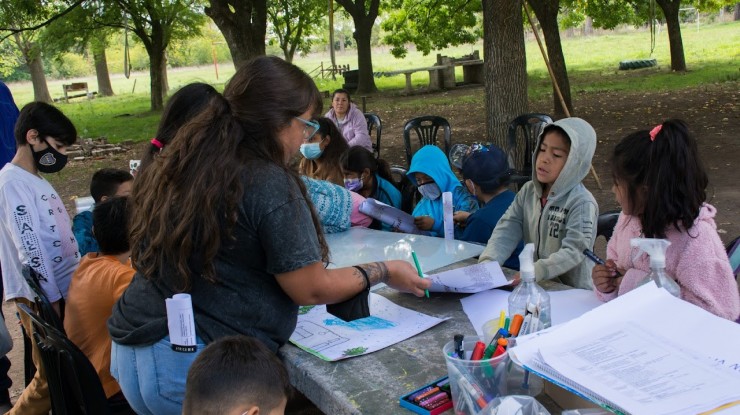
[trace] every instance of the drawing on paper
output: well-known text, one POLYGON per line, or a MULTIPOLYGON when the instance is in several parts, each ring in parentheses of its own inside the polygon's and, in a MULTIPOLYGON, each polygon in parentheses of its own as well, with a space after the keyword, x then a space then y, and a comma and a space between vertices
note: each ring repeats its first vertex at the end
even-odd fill
POLYGON ((368 317, 348 322, 338 318, 328 319, 324 320, 324 324, 327 326, 340 326, 359 331, 369 330, 388 329, 395 327, 398 324, 375 316, 370 316, 368 317))
POLYGON ((309 321, 299 321, 291 338, 291 340, 299 341, 302 344, 316 351, 320 352, 329 348, 348 341, 349 339, 341 336, 328 329, 324 326, 319 325, 309 321))

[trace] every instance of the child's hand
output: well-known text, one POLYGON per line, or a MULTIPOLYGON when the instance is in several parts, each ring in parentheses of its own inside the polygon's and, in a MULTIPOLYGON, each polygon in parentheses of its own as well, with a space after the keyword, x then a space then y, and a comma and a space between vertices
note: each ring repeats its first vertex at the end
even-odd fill
POLYGON ((624 270, 618 269, 614 261, 610 259, 607 260, 605 265, 596 265, 592 270, 592 277, 593 283, 597 290, 605 294, 611 293, 617 289, 621 283, 622 277, 624 270))
POLYGON ((432 229, 434 225, 434 218, 430 216, 419 216, 414 218, 414 223, 418 229, 427 231, 432 229))
POLYGON ((458 211, 453 214, 453 222, 457 225, 461 227, 465 227, 466 225, 467 220, 470 215, 470 213, 465 211, 458 211))

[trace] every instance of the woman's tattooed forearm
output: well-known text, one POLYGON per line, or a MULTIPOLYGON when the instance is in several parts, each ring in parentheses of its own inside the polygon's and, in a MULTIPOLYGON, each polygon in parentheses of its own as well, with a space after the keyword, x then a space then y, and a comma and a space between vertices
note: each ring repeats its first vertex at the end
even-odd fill
POLYGON ((387 283, 389 279, 389 272, 387 267, 384 262, 374 262, 360 265, 361 268, 367 272, 370 283, 373 285, 380 283, 387 283))

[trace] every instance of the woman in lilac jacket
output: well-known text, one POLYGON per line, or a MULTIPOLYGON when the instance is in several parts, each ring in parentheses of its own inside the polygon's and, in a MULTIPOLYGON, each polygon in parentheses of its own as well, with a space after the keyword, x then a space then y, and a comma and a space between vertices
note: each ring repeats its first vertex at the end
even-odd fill
POLYGON ((356 105, 351 102, 349 91, 342 89, 337 89, 332 96, 332 108, 324 115, 333 121, 340 129, 349 146, 360 146, 372 151, 372 143, 368 131, 367 122, 362 111, 356 105))

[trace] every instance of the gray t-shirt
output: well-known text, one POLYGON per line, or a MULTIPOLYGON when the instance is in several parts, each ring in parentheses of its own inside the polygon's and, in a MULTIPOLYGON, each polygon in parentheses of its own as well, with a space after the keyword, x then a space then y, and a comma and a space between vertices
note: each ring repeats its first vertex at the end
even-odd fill
MULTIPOLYGON (((242 180, 244 191, 233 233, 234 242, 221 247, 214 262, 218 281, 215 285, 193 275, 191 293, 195 317, 196 333, 206 344, 225 336, 239 334, 257 337, 274 351, 286 342, 295 328, 297 319, 297 306, 280 287, 275 278, 275 274, 293 271, 321 260, 319 244, 310 213, 310 209, 293 179, 281 167, 261 161, 249 162, 247 172, 242 180)), ((112 339, 121 345, 149 345, 168 335, 165 300, 178 292, 171 267, 164 267, 157 278, 150 280, 137 273, 131 284, 115 305, 108 326, 112 339)))

